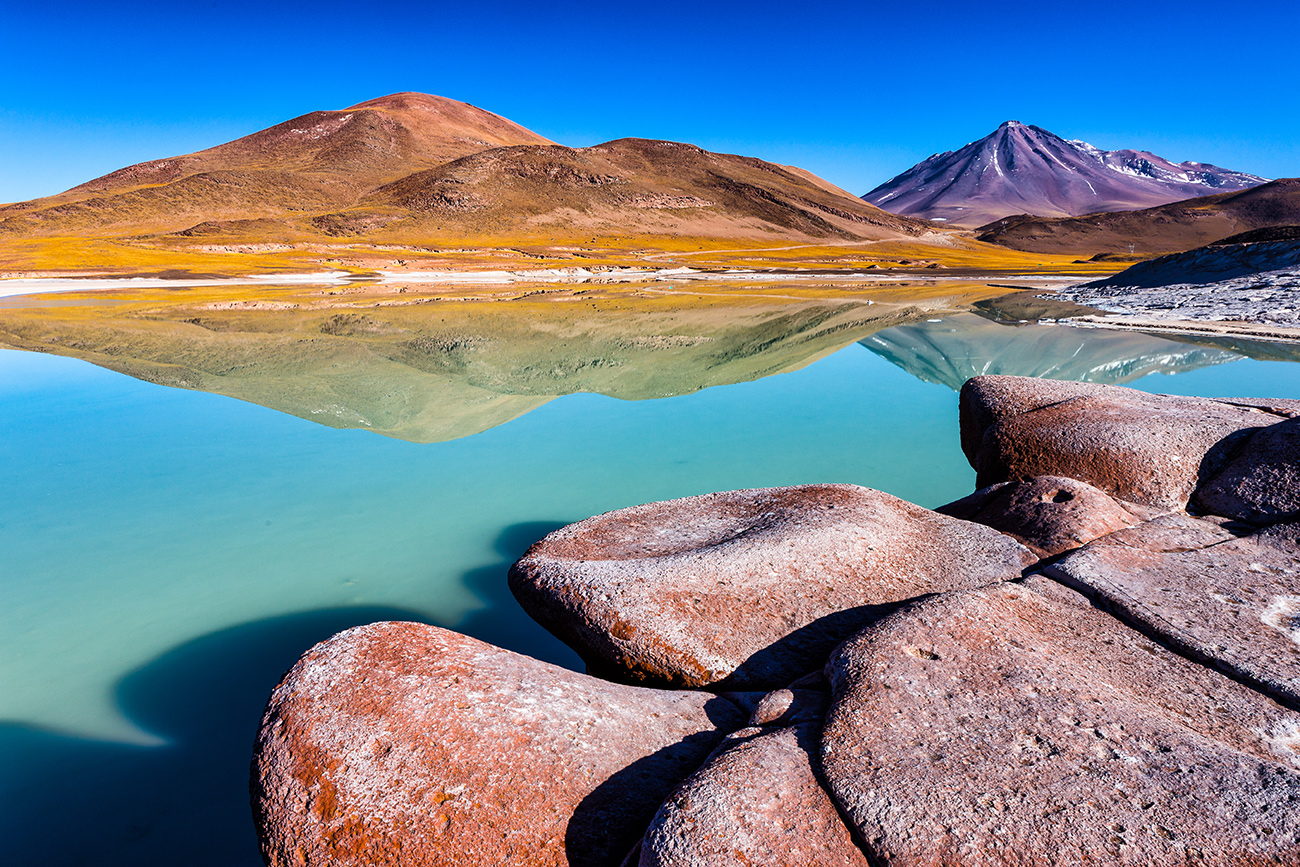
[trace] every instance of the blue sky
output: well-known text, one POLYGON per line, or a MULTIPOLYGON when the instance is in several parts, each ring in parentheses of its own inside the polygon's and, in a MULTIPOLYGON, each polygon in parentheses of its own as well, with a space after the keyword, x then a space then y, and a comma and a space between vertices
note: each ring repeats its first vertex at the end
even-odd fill
POLYGON ((1195 159, 1272 177, 1300 175, 1300 69, 1294 62, 1300 3, 1127 2, 1047 3, 862 2, 597 4, 572 2, 274 3, 216 0, 174 3, 55 3, 11 3, 4 16, 5 56, 0 81, 0 203, 51 194, 133 162, 199 150, 316 109, 340 108, 387 93, 415 89, 463 100, 496 112, 563 144, 578 146, 629 136, 671 139, 802 166, 860 194, 936 151, 954 149, 1013 118, 1106 148, 1141 147, 1175 160, 1195 159))

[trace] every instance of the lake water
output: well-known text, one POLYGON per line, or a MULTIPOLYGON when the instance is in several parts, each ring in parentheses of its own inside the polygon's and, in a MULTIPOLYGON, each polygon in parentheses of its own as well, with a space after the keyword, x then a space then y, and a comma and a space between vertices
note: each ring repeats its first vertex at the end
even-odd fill
POLYGON ((505 569, 537 538, 558 526, 616 507, 718 490, 815 482, 853 482, 933 507, 971 492, 974 477, 959 450, 955 385, 974 373, 999 372, 1125 383, 1150 391, 1211 396, 1300 396, 1300 366, 1287 359, 1294 347, 1195 344, 1150 336, 1041 325, 1011 327, 965 313, 873 333, 798 370, 668 398, 630 401, 588 393, 534 401, 514 420, 450 441, 421 443, 335 428, 216 394, 159 386, 66 357, 0 349, 0 837, 4 863, 162 865, 259 865, 247 802, 247 767, 261 705, 280 675, 308 646, 345 627, 381 619, 416 619, 447 626, 502 646, 576 668, 579 660, 521 613, 505 588, 505 569))

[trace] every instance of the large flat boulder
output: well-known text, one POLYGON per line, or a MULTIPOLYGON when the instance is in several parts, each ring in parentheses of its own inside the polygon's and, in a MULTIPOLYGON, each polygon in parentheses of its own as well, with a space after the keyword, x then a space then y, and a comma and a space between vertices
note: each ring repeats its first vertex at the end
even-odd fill
POLYGON ((821 765, 830 791, 879 864, 934 867, 1070 867, 1074 865, 1216 865, 1295 864, 1300 847, 1300 716, 1210 669, 1172 653, 1088 604, 1086 599, 1039 576, 1022 583, 1008 583, 919 601, 864 630, 837 650, 827 667, 834 694, 821 742, 821 765))
POLYGON ((1198 508, 1208 513, 1259 524, 1270 523, 1300 518, 1300 417, 1270 425, 1255 432, 1231 461, 1214 477, 1196 491, 1194 502, 1198 508))
POLYGON ((772 689, 819 667, 836 644, 901 601, 929 593, 977 586, 1015 578, 1038 558, 1013 540, 986 527, 943 516, 881 492, 850 485, 811 485, 713 494, 622 509, 565 527, 534 545, 509 573, 510 587, 526 611, 580 654, 594 674, 636 682, 692 687, 717 684, 734 689, 772 689))
POLYGON ((1087 383, 1066 383, 1022 377, 982 376, 969 380, 961 390, 960 409, 963 449, 977 473, 978 487, 1037 476, 1063 476, 1083 481, 1125 501, 1170 510, 1184 508, 1197 485, 1217 474, 1253 430, 1280 421, 1281 416, 1256 408, 1207 399, 1149 394, 1122 387, 1087 383))
POLYGON ((1078 547, 1096 538, 1139 523, 1149 515, 1146 509, 1121 502, 1087 483, 1059 476, 1040 476, 1028 479, 998 483, 938 509, 941 513, 983 524, 1012 536, 1041 557, 1050 557, 1078 547))
POLYGON ((707 757, 725 733, 745 722, 733 704, 708 694, 658 691, 607 683, 515 654, 433 626, 410 623, 378 623, 345 631, 305 653, 272 694, 257 740, 254 767, 254 808, 264 857, 271 867, 355 867, 493 864, 532 865, 617 865, 641 836, 662 800, 707 757))
POLYGON ((717 752, 666 801, 655 816, 642 845, 638 867, 751 867, 758 864, 767 867, 868 867, 868 860, 852 839, 835 806, 814 773, 812 765, 821 720, 771 730, 748 728, 729 736, 717 752))
POLYGON ((1174 516, 1103 538, 1073 553, 1047 569, 1048 574, 1086 594, 1149 634, 1300 709, 1300 546, 1286 540, 1280 528, 1267 536, 1253 535, 1240 538, 1208 522, 1174 516), (1176 538, 1170 538, 1174 527, 1182 529, 1176 538), (1195 523, 1202 526, 1199 535, 1191 528, 1195 523))

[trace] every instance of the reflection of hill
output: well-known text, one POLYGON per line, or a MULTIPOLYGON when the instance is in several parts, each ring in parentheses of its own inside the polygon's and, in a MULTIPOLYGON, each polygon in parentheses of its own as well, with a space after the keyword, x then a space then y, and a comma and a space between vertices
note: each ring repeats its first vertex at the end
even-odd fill
POLYGON ((1006 374, 1114 384, 1128 383, 1153 372, 1169 373, 1239 360, 1241 354, 1225 349, 1188 344, 1137 332, 1106 331, 1037 324, 1002 325, 972 314, 957 314, 938 321, 899 326, 861 340, 862 345, 922 380, 943 384, 955 390, 971 377, 983 374, 1006 374))
POLYGON ((177 306, 123 314, 74 308, 10 311, 0 322, 0 344, 75 357, 151 382, 227 395, 334 427, 361 428, 406 440, 430 442, 464 437, 509 421, 562 394, 593 392, 626 399, 663 397, 793 370, 884 327, 917 317, 890 305, 854 301, 771 303, 737 300, 707 305, 639 308, 627 299, 611 305, 573 297, 567 301, 532 304, 432 304, 366 309, 211 310, 177 306))

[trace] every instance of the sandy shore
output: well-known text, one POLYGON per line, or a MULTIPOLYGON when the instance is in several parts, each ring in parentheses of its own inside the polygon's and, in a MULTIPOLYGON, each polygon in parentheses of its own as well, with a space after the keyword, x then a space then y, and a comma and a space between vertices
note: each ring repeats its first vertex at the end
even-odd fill
POLYGON ((164 288, 193 288, 229 285, 261 285, 272 286, 321 285, 351 281, 352 273, 341 271, 311 273, 258 275, 241 278, 174 279, 154 277, 87 277, 15 278, 0 280, 0 297, 7 297, 58 292, 164 288))
POLYGON ((552 269, 459 271, 378 271, 361 274, 343 271, 262 275, 234 278, 91 277, 28 277, 0 279, 0 297, 71 291, 84 292, 105 290, 212 287, 250 285, 280 286, 337 284, 504 285, 526 283, 641 282, 664 281, 742 281, 765 282, 828 281, 862 283, 900 283, 920 280, 1005 285, 1009 288, 1055 288, 1078 278, 1035 275, 952 275, 943 271, 901 272, 851 271, 847 272, 746 270, 708 271, 689 268, 586 269, 581 267, 552 269))

